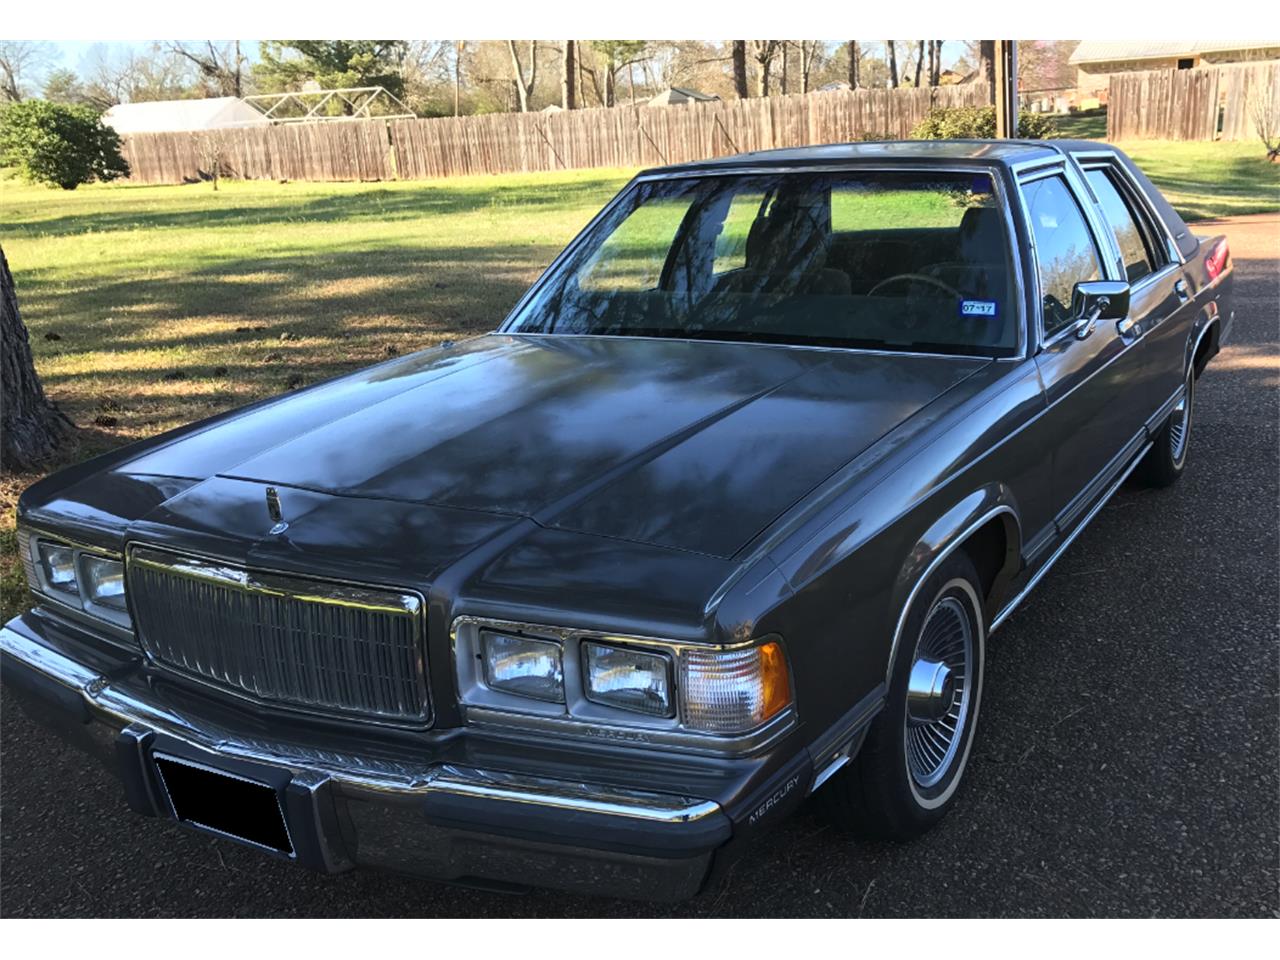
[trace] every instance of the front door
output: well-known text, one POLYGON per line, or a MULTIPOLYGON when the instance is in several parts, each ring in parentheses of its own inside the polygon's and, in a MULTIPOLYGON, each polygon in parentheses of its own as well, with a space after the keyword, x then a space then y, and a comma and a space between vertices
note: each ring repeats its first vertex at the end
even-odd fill
POLYGON ((1104 248, 1085 213, 1076 187, 1060 166, 1025 178, 1020 184, 1032 239, 1040 306, 1039 338, 1041 348, 1036 358, 1048 405, 1043 433, 1052 446, 1054 498, 1059 507, 1056 519, 1059 534, 1069 533, 1101 493, 1112 484, 1142 445, 1144 417, 1139 398, 1141 387, 1141 340, 1130 328, 1109 319, 1086 327, 1073 307, 1075 285, 1097 279, 1119 279, 1100 253, 1104 248))

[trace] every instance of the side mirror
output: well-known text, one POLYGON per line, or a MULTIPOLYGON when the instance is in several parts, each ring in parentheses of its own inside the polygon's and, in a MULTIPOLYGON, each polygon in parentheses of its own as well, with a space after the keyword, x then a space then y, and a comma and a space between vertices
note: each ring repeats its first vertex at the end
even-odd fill
POLYGON ((1073 293, 1073 314, 1077 319, 1076 335, 1081 340, 1092 334, 1098 320, 1122 320, 1128 315, 1130 303, 1130 284, 1120 281, 1099 280, 1076 283, 1073 293))

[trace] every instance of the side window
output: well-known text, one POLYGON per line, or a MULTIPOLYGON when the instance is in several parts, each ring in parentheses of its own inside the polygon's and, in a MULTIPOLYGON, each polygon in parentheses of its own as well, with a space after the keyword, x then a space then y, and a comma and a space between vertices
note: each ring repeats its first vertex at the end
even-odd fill
POLYGON ((593 257, 577 274, 577 283, 582 290, 637 291, 653 290, 658 286, 671 244, 691 204, 691 200, 676 197, 656 200, 639 206, 610 234, 593 257))
POLYGON ((1143 227, 1115 181, 1114 174, 1103 168, 1087 170, 1086 176, 1091 187, 1098 198, 1105 217, 1116 237, 1128 282, 1133 283, 1154 272, 1159 261, 1153 252, 1148 233, 1143 227))
POLYGON ((1073 294, 1076 283, 1099 279, 1102 273, 1099 255, 1083 213, 1064 179, 1057 174, 1022 185, 1022 191, 1033 233, 1043 307, 1045 335, 1050 336, 1069 325, 1075 318, 1072 313, 1073 294))
POLYGON ((715 244, 715 258, 713 272, 717 275, 746 266, 747 241, 752 227, 762 213, 766 198, 762 192, 736 194, 731 201, 715 244))

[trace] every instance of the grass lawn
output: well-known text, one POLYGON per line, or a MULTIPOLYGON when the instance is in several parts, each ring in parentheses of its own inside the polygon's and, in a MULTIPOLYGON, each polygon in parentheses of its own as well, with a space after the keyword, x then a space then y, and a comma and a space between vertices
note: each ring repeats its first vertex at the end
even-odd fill
MULTIPOLYGON (((547 175, 485 177, 387 184, 224 182, 216 193, 206 184, 166 187, 98 185, 65 192, 0 181, 0 238, 11 264, 38 369, 51 396, 82 429, 80 447, 66 456, 72 461, 241 404, 435 343, 492 329, 551 258, 628 178, 628 172, 591 170, 547 175)), ((1280 209, 1280 166, 1266 164, 1254 144, 1141 143, 1126 147, 1189 218, 1280 209)), ((0 477, 0 616, 9 617, 25 602, 20 573, 14 557, 13 511, 18 492, 37 476, 0 477)))
POLYGON ((1090 110, 1059 116, 1052 116, 1060 137, 1070 139, 1090 139, 1105 140, 1106 136, 1107 116, 1106 108, 1090 110))

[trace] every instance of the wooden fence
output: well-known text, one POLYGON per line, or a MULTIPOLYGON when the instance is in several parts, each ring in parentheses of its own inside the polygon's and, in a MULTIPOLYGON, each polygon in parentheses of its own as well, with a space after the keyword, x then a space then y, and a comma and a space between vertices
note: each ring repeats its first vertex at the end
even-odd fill
POLYGON ((1274 117, 1280 110, 1280 63, 1230 65, 1190 70, 1167 70, 1114 74, 1109 79, 1107 122, 1107 139, 1246 140, 1256 137, 1252 113, 1255 108, 1269 110, 1274 117))
POLYGON ((977 83, 934 88, 819 92, 805 95, 698 103, 658 108, 623 106, 608 109, 403 120, 333 122, 230 128, 200 133, 137 133, 124 138, 124 155, 130 164, 133 183, 178 183, 205 177, 216 156, 222 175, 247 179, 304 180, 391 180, 597 167, 636 167, 680 163, 754 150, 862 140, 906 138, 933 106, 986 105, 990 99, 986 84, 977 83))

